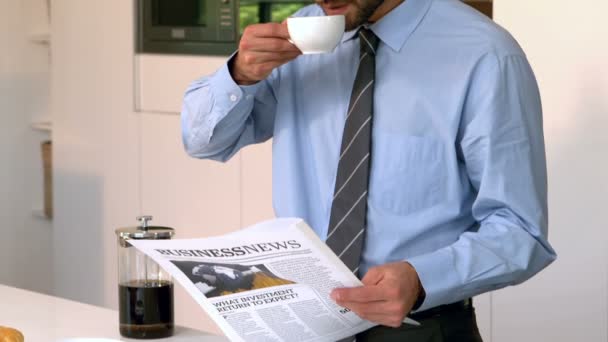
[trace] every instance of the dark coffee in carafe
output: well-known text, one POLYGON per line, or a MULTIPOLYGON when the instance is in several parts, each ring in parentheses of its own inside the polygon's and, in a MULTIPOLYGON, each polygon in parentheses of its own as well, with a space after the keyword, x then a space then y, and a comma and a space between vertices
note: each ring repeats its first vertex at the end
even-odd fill
POLYGON ((160 281, 142 281, 138 280, 119 284, 119 314, 120 332, 122 336, 130 338, 147 339, 162 338, 172 336, 174 328, 173 299, 173 286, 171 282, 160 281))
POLYGON ((174 229, 160 226, 152 226, 148 224, 152 217, 146 215, 137 217, 141 225, 116 229, 118 248, 118 278, 119 300, 119 330, 121 335, 128 338, 145 339, 162 338, 172 336, 174 329, 174 313, 173 308, 174 302, 172 277, 162 267, 146 254, 133 246, 134 242, 140 240, 169 240, 174 234, 174 229))

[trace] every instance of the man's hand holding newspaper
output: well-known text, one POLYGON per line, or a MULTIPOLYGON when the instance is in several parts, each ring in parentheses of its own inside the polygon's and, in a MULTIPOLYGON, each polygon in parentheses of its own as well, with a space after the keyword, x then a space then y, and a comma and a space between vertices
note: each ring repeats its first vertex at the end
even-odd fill
POLYGON ((414 268, 408 262, 395 262, 371 268, 362 279, 363 287, 333 289, 330 297, 335 300, 337 304, 352 310, 361 318, 384 325, 392 327, 399 327, 403 322, 412 323, 412 321, 404 321, 405 317, 412 309, 422 289, 414 268))

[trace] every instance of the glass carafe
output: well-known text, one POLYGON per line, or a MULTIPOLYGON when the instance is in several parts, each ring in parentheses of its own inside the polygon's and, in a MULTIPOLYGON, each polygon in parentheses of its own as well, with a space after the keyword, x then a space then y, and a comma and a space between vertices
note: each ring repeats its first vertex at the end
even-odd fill
POLYGON ((153 218, 149 216, 142 216, 137 218, 140 222, 140 226, 120 228, 116 230, 118 241, 118 278, 120 334, 125 337, 140 339, 150 339, 168 337, 173 335, 174 325, 174 311, 173 282, 171 276, 149 257, 131 245, 128 240, 139 239, 170 239, 174 234, 174 229, 166 227, 149 226, 148 222, 153 218))

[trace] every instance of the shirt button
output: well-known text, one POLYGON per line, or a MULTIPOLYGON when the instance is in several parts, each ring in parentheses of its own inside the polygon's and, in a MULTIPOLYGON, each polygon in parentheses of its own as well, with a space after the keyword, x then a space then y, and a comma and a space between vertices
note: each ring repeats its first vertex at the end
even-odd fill
POLYGON ((234 94, 230 94, 230 101, 234 102, 237 101, 238 97, 238 96, 234 94))

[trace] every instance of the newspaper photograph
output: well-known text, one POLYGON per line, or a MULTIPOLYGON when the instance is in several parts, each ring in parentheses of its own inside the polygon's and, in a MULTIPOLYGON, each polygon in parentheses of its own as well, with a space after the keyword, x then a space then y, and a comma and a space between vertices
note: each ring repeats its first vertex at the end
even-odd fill
MULTIPOLYGON (((329 296, 333 288, 362 286, 361 282, 319 238, 302 219, 284 218, 267 221, 226 235, 199 239, 153 240, 128 240, 131 244, 150 257, 175 278, 218 325, 231 341, 336 341, 371 328, 377 324, 362 319, 346 308, 338 306, 329 296)), ((408 319, 413 324, 417 323, 408 319)))

